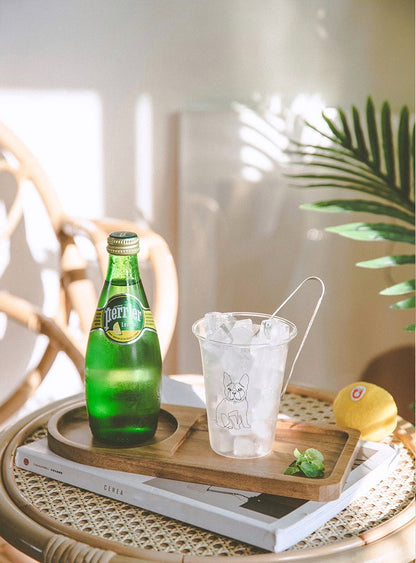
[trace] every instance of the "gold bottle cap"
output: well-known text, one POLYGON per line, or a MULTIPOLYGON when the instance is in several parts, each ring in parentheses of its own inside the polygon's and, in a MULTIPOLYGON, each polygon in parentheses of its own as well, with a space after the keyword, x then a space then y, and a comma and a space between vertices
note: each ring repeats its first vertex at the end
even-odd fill
POLYGON ((107 241, 107 250, 110 254, 117 255, 133 255, 139 253, 139 239, 136 233, 132 232, 124 231, 114 232, 109 235, 107 241))

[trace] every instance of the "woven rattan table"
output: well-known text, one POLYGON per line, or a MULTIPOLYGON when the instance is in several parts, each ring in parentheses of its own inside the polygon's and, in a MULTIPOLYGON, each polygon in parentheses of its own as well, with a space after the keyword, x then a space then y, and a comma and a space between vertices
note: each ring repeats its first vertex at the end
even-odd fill
MULTIPOLYGON (((189 563, 216 562, 240 563, 305 562, 367 562, 372 561, 393 563, 408 562, 414 559, 415 514, 414 493, 414 426, 401 419, 395 433, 389 440, 398 444, 401 449, 401 464, 386 478, 315 532, 285 552, 278 554, 268 553, 257 548, 118 501, 103 497, 15 467, 13 462, 16 446, 46 435, 45 425, 53 412, 71 399, 67 399, 44 408, 12 426, 1 435, 0 534, 14 546, 39 561, 78 563, 126 563, 156 561, 189 563)), ((290 387, 281 404, 281 411, 295 419, 320 423, 334 423, 331 406, 331 396, 322 392, 303 388, 290 387)))

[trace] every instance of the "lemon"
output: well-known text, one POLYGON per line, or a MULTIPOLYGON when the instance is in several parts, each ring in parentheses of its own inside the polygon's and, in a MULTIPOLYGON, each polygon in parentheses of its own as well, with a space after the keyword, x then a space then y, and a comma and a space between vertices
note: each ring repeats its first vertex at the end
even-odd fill
POLYGON ((362 439, 373 441, 380 441, 390 434, 395 429, 397 422, 397 406, 391 394, 383 388, 371 383, 360 381, 348 385, 341 390, 337 395, 333 404, 333 410, 336 422, 340 426, 344 426, 354 428, 360 430, 362 439))

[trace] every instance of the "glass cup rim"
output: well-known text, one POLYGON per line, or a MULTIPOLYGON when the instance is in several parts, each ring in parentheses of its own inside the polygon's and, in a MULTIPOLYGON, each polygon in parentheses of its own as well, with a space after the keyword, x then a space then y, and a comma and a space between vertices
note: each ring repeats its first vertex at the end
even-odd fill
MULTIPOLYGON (((297 333, 297 328, 295 324, 283 317, 275 316, 273 318, 281 321, 290 327, 290 332, 288 338, 284 339, 277 344, 265 343, 236 344, 232 343, 227 343, 212 339, 197 333, 198 325, 204 321, 204 317, 202 317, 193 323, 192 328, 193 333, 198 340, 210 342, 224 346, 244 348, 259 347, 278 347, 288 343, 296 337, 297 333)), ((229 314, 235 317, 253 317, 265 319, 272 317, 272 314, 265 313, 243 312, 227 312, 221 314, 229 314)))

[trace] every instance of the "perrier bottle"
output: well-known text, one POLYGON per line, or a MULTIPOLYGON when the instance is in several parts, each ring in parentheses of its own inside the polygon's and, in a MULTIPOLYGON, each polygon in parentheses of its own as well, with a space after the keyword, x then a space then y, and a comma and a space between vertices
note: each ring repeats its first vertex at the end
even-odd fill
POLYGON ((85 375, 86 383, 86 401, 90 427, 95 438, 108 444, 133 445, 150 439, 156 431, 160 405, 161 363, 160 348, 155 326, 140 277, 137 256, 139 249, 139 240, 136 234, 131 232, 114 232, 108 238, 109 266, 92 325, 87 346, 85 375))

